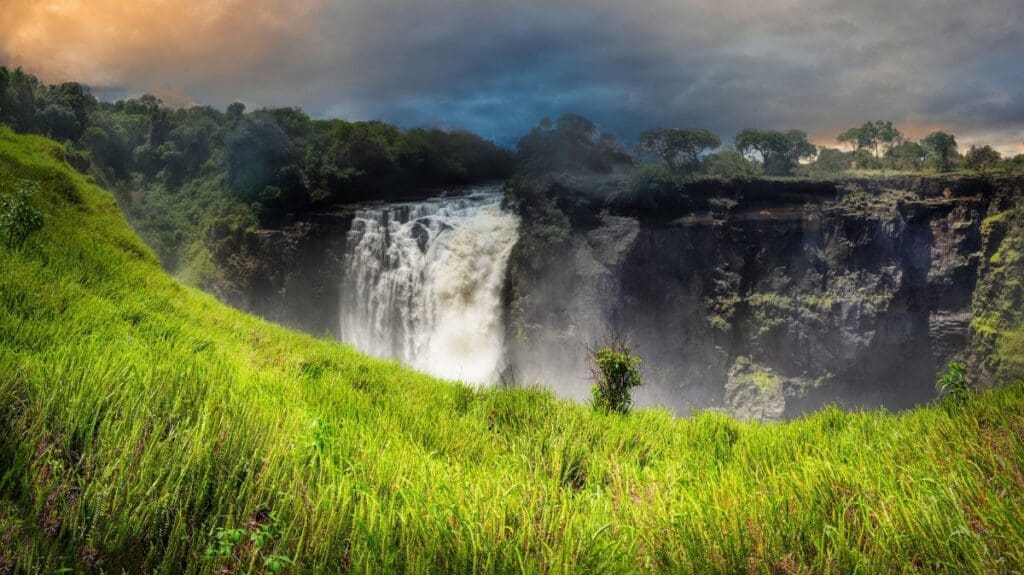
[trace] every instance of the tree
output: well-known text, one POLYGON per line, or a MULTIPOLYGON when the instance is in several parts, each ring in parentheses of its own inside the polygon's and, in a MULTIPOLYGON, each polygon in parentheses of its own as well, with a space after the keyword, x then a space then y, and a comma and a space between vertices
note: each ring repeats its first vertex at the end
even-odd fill
POLYGON ((1001 154, 989 145, 979 147, 972 145, 965 156, 965 162, 968 168, 984 173, 990 168, 998 164, 1001 158, 1001 154))
POLYGON ((10 86, 10 72, 6 67, 0 66, 0 121, 3 121, 8 114, 8 98, 7 94, 10 86))
POLYGON ((851 146, 851 151, 870 149, 875 158, 879 158, 898 144, 903 141, 903 134, 893 126, 891 121, 878 120, 873 122, 869 121, 858 127, 851 128, 837 136, 837 141, 851 146))
POLYGON ((233 123, 241 119, 245 111, 246 107, 244 103, 236 101, 229 105, 226 110, 226 116, 229 121, 233 123))
POLYGON ((285 132, 272 117, 266 114, 247 116, 227 137, 225 143, 225 159, 229 185, 238 197, 246 201, 254 201, 259 199, 265 188, 276 184, 278 172, 292 160, 291 142, 285 132))
POLYGON ((875 157, 869 149, 859 149, 851 152, 851 156, 854 166, 859 169, 866 170, 877 170, 883 167, 879 159, 875 157))
POLYGON ((672 172, 677 173, 694 171, 699 167, 701 154, 708 150, 716 148, 722 143, 716 134, 702 128, 691 129, 667 129, 647 130, 641 134, 637 146, 638 152, 656 155, 664 161, 672 172))
POLYGON ((837 141, 850 146, 852 151, 853 151, 865 148, 865 143, 861 129, 858 126, 847 130, 837 136, 837 141))
POLYGON ((535 174, 560 172, 591 173, 609 173, 632 165, 632 159, 614 138, 601 132, 590 120, 575 114, 568 114, 553 122, 545 118, 517 143, 516 156, 519 171, 535 174))
POLYGON ((59 140, 73 139, 76 135, 77 129, 77 125, 74 111, 70 108, 60 103, 54 102, 50 102, 45 105, 39 115, 39 119, 42 123, 45 134, 54 139, 59 140))
POLYGON ((77 139, 88 125, 88 115, 97 107, 98 103, 87 87, 76 82, 66 82, 49 89, 49 99, 59 102, 71 111, 75 118, 73 132, 66 136, 71 139, 77 139))
POLYGON ((740 178, 753 176, 757 174, 757 166, 750 161, 737 151, 733 149, 725 149, 711 153, 704 159, 702 171, 706 174, 714 176, 729 178, 740 178))
POLYGON ((852 153, 843 151, 835 148, 821 147, 815 160, 810 166, 810 171, 821 175, 842 173, 848 170, 853 166, 852 153))
POLYGON ((874 122, 875 150, 876 157, 880 157, 878 147, 879 142, 883 147, 883 153, 887 153, 893 149, 893 147, 897 145, 903 141, 903 136, 901 132, 893 126, 892 121, 879 121, 874 122))
POLYGON ((934 159, 940 172, 950 171, 952 157, 956 153, 957 145, 954 135, 941 131, 935 131, 927 136, 921 141, 921 145, 925 148, 934 159))
POLYGON ((37 118, 37 95, 45 92, 45 87, 32 75, 24 72, 20 67, 12 71, 7 71, 6 78, 6 87, 0 98, 0 121, 6 123, 19 132, 31 132, 38 129, 39 125, 37 118))
POLYGON ((800 130, 782 131, 746 129, 739 133, 735 139, 736 148, 743 155, 757 154, 762 159, 764 172, 769 175, 785 176, 792 174, 796 166, 802 159, 814 157, 817 151, 815 146, 808 141, 806 133, 800 130))
POLYGON ((924 163, 927 157, 927 150, 917 142, 909 141, 905 140, 894 146, 887 151, 885 157, 892 168, 898 170, 919 171, 924 167, 924 163))
POLYGON ((640 370, 642 366, 642 358, 633 352, 628 341, 610 335, 602 346, 588 349, 592 381, 592 407, 597 411, 611 413, 628 414, 632 405, 631 389, 643 385, 640 370))

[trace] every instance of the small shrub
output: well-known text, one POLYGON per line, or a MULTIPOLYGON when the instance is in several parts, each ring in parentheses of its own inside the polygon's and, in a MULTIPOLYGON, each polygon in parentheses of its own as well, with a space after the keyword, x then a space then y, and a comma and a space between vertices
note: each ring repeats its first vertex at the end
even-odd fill
POLYGON ((30 187, 22 187, 16 194, 0 196, 0 242, 9 247, 20 247, 28 236, 42 226, 42 217, 39 211, 31 205, 29 198, 34 189, 30 187))
POLYGON ((675 193, 682 189, 692 178, 688 176, 672 172, 669 168, 662 164, 655 165, 643 165, 634 169, 630 175, 629 188, 634 194, 668 194, 675 193))
POLYGON ((284 555, 271 555, 265 559, 264 566, 267 573, 272 574, 280 573, 282 571, 293 562, 292 559, 284 555))
POLYGON ((244 528, 217 528, 213 534, 214 540, 205 548, 204 557, 209 560, 216 560, 230 558, 242 559, 246 555, 251 554, 253 560, 262 556, 265 573, 279 573, 292 563, 292 559, 285 555, 274 552, 275 542, 279 534, 278 518, 276 512, 261 509, 255 513, 244 528))
POLYGON ((948 364, 946 370, 938 379, 936 383, 936 388, 940 395, 945 399, 956 402, 966 398, 970 391, 965 374, 966 370, 965 365, 961 362, 954 361, 948 364))
POLYGON ((245 532, 243 529, 233 529, 217 528, 214 534, 214 540, 206 549, 204 554, 206 558, 227 557, 231 556, 237 544, 243 539, 245 532))
POLYGON ((599 347, 588 350, 591 373, 594 383, 592 387, 592 405, 595 410, 605 412, 627 414, 632 404, 631 389, 642 385, 641 374, 642 358, 634 353, 626 340, 610 337, 599 347))

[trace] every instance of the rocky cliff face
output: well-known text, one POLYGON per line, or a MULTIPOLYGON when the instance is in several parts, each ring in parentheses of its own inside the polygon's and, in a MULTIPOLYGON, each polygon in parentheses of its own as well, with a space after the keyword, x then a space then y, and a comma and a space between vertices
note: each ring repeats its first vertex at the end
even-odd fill
POLYGON ((607 330, 628 337, 646 360, 648 385, 637 395, 640 402, 666 404, 683 413, 693 407, 718 407, 751 419, 779 419, 831 402, 852 406, 904 408, 932 397, 935 372, 953 358, 968 358, 973 295, 980 275, 987 267, 983 221, 1005 210, 1020 193, 1019 179, 951 177, 937 178, 909 177, 818 182, 699 182, 664 197, 632 197, 614 183, 516 182, 510 190, 509 203, 522 217, 521 239, 511 261, 506 297, 510 352, 519 381, 542 381, 571 396, 586 397, 585 347, 607 330))
MULTIPOLYGON (((570 397, 589 397, 585 349, 610 332, 627 336, 646 361, 646 384, 635 396, 640 404, 662 404, 682 414, 693 408, 723 409, 747 419, 771 420, 790 417, 833 401, 851 407, 905 408, 933 397, 935 373, 953 359, 966 360, 977 383, 1001 382, 1024 373, 1024 329, 1024 208, 1012 209, 1023 195, 1024 178, 951 176, 840 180, 823 182, 741 181, 701 181, 669 193, 632 196, 622 180, 516 181, 507 185, 505 207, 521 216, 519 240, 509 261, 503 308, 510 378, 520 384, 543 383, 570 397)), ((319 335, 338 336, 345 239, 352 215, 343 211, 279 229, 243 234, 216 256, 225 278, 215 288, 222 299, 272 320, 319 335)))
POLYGON ((225 302, 280 324, 302 330, 318 336, 337 337, 339 330, 339 308, 341 296, 338 283, 342 268, 346 234, 351 222, 351 213, 320 214, 282 229, 245 232, 225 243, 214 257, 221 276, 211 285, 205 287, 225 302))

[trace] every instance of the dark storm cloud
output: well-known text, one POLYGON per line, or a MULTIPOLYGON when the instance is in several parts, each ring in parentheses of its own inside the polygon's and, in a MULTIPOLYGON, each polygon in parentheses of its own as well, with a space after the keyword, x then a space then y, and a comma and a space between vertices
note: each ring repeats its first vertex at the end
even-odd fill
POLYGON ((509 143, 541 117, 573 111, 585 114, 628 140, 649 125, 706 126, 728 137, 743 126, 801 127, 821 139, 868 119, 889 118, 912 133, 942 127, 956 130, 966 140, 985 138, 1008 149, 1024 141, 1024 4, 1018 0, 986 0, 970 3, 950 0, 816 1, 662 0, 630 3, 607 0, 418 0, 356 0, 345 2, 193 2, 188 10, 170 10, 153 18, 166 2, 138 2, 134 11, 117 2, 46 2, 14 0, 6 12, 18 33, 0 40, 2 59, 34 69, 49 77, 81 77, 91 82, 140 90, 156 88, 221 106, 236 98, 258 105, 299 105, 316 116, 387 119, 407 126, 435 124, 468 128, 509 143), (112 33, 146 27, 143 34, 112 33))

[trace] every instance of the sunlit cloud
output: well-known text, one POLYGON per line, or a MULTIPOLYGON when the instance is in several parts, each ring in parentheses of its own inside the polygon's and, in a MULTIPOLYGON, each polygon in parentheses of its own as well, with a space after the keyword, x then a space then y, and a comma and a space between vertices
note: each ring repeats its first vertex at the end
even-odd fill
POLYGON ((264 60, 276 52, 290 50, 290 44, 301 39, 318 4, 317 0, 293 0, 286 2, 271 0, 191 0, 187 2, 155 0, 5 0, 2 10, 5 33, 0 39, 0 52, 8 63, 22 66, 47 81, 74 79, 99 87, 127 85, 144 90, 180 92, 184 84, 194 85, 196 79, 227 82, 238 76, 256 73, 264 60))
POLYGON ((222 106, 235 99, 266 106, 301 106, 313 115, 394 121, 402 125, 459 125, 509 143, 539 118, 576 110, 628 140, 648 126, 706 126, 727 138, 743 127, 801 128, 823 139, 867 120, 890 119, 915 136, 920 127, 939 127, 957 132, 964 143, 987 138, 1007 150, 1019 149, 1024 128, 1024 4, 1017 0, 983 0, 971 3, 931 0, 841 2, 837 0, 652 0, 629 3, 610 0, 388 0, 213 1, 5 0, 0 13, 9 33, 0 39, 0 60, 29 69, 50 81, 73 79, 126 92, 154 91, 179 104, 191 101, 222 106))

